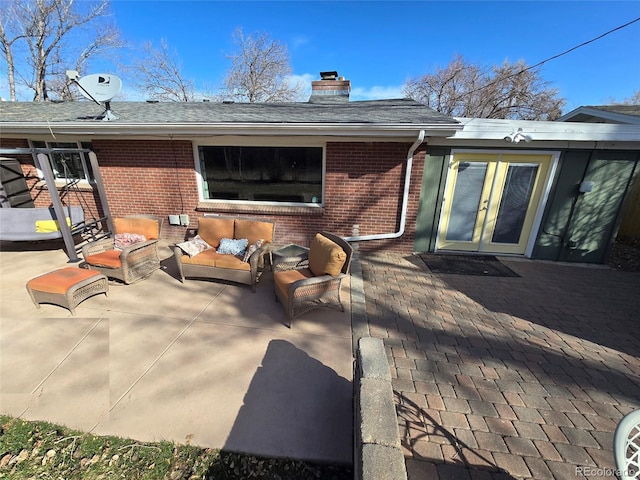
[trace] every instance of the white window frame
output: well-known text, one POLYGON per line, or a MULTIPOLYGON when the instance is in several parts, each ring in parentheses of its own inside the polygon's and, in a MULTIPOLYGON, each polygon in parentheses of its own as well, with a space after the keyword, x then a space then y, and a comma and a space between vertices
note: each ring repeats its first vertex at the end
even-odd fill
POLYGON ((33 151, 32 155, 39 179, 44 180, 44 175, 42 171, 38 157, 38 153, 45 153, 48 157, 53 172, 54 163, 51 155, 55 153, 78 153, 82 164, 84 178, 78 178, 74 177, 66 178, 56 178, 56 186, 63 186, 73 183, 80 187, 91 187, 94 182, 94 178, 90 178, 88 166, 90 163, 88 156, 89 149, 82 146, 82 143, 89 143, 84 141, 59 141, 53 142, 46 140, 34 140, 29 140, 29 146, 33 151), (77 148, 66 148, 56 147, 55 145, 60 143, 75 144, 77 148), (36 144, 44 143, 45 147, 36 146, 36 144))

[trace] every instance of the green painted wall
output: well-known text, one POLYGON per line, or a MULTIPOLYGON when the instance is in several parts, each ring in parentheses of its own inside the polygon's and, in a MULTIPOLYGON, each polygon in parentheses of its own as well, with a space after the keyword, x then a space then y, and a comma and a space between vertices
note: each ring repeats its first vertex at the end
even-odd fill
POLYGON ((419 252, 432 252, 435 248, 440 211, 446 177, 447 162, 450 149, 440 148, 429 148, 426 154, 424 167, 419 206, 416 221, 416 228, 414 244, 414 251, 419 252))
POLYGON ((619 151, 594 151, 578 150, 564 152, 543 219, 532 257, 542 259, 589 263, 604 263, 620 216, 621 207, 640 157, 639 152, 619 151), (594 182, 593 192, 579 193, 578 189, 582 180, 594 182))
MULTIPOLYGON (((640 151, 626 151, 573 150, 562 152, 531 258, 590 263, 604 263, 617 228, 624 199, 628 192, 633 177, 640 169, 640 151), (594 182, 593 192, 580 194, 577 189, 583 180, 594 182)), ((414 252, 434 252, 446 176, 450 148, 439 147, 427 149, 415 233, 414 252)))

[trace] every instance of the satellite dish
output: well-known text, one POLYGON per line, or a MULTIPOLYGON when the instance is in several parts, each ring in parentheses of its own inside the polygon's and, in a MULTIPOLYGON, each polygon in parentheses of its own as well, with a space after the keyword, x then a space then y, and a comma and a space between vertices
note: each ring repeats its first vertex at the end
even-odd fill
POLYGON ((80 78, 77 71, 68 70, 66 74, 69 79, 80 87, 81 93, 84 97, 102 106, 102 102, 104 102, 105 111, 102 120, 107 121, 119 118, 113 114, 110 109, 110 100, 121 91, 122 86, 122 82, 119 77, 109 74, 93 74, 80 78))
POLYGON ((81 93, 85 98, 96 101, 108 102, 121 91, 122 86, 122 82, 120 78, 114 75, 100 73, 102 74, 93 74, 85 76, 77 80, 81 87, 81 93))

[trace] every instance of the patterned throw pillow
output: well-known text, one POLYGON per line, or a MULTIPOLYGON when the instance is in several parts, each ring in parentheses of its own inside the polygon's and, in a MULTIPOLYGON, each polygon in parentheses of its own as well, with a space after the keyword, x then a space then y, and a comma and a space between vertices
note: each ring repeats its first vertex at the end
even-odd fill
POLYGON ((229 254, 237 256, 241 256, 245 251, 247 247, 248 243, 248 239, 236 239, 223 238, 220 240, 220 244, 216 251, 220 254, 229 254))
POLYGON ((145 242, 146 240, 145 236, 143 235, 132 233, 122 233, 114 235, 114 250, 119 250, 121 251, 135 244, 145 242))
POLYGON ((264 243, 264 239, 259 239, 254 243, 249 246, 246 250, 244 255, 243 262, 247 263, 254 252, 261 248, 264 243))
POLYGON ((198 235, 190 241, 184 242, 176 245, 180 248, 188 255, 192 257, 212 247, 198 235))

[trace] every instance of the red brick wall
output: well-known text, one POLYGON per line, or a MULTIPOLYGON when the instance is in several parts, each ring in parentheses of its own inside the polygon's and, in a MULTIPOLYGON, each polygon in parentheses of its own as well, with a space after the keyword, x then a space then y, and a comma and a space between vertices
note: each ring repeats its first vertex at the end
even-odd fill
POLYGON ((197 225, 196 208, 198 201, 198 193, 194 168, 193 149, 191 141, 177 140, 94 140, 92 144, 97 155, 109 207, 112 217, 134 214, 143 214, 156 215, 164 218, 162 236, 169 239, 182 240, 185 235, 185 227, 168 225, 168 215, 185 213, 190 215, 192 227, 197 225))
MULTIPOLYGON (((352 236, 352 225, 358 224, 362 235, 393 233, 399 229, 407 153, 412 143, 393 143, 375 142, 363 143, 337 142, 326 145, 326 182, 324 214, 315 216, 288 214, 245 214, 252 217, 262 216, 276 222, 276 242, 281 243, 296 243, 307 245, 317 230, 327 230, 342 236, 352 236)), ((168 225, 168 215, 185 213, 190 215, 190 227, 195 228, 202 212, 198 211, 198 192, 195 173, 192 142, 185 140, 109 140, 97 139, 92 142, 97 155, 111 215, 115 217, 130 214, 148 214, 161 216, 164 220, 163 237, 174 240, 182 240, 187 232, 185 227, 168 225)), ((416 218, 424 163, 424 150, 414 155, 405 234, 397 239, 360 242, 361 250, 384 249, 407 252, 412 251, 416 218)), ((23 168, 35 171, 31 157, 25 158, 23 168)), ((45 200, 38 195, 36 202, 40 204, 45 200)))
MULTIPOLYGON (((332 143, 327 146, 326 214, 324 220, 329 223, 338 234, 349 237, 352 233, 352 225, 359 224, 360 235, 370 235, 392 233, 399 230, 406 165, 406 157, 411 143, 375 143, 332 143)), ((365 250, 387 249, 408 252, 412 251, 416 217, 424 162, 424 152, 414 155, 409 195, 409 204, 405 234, 397 239, 368 241, 360 242, 360 249, 365 250)))

